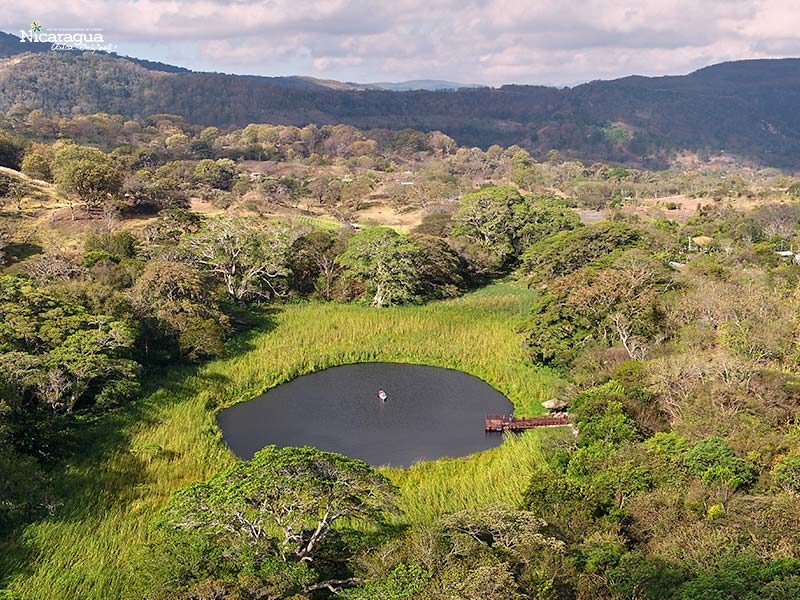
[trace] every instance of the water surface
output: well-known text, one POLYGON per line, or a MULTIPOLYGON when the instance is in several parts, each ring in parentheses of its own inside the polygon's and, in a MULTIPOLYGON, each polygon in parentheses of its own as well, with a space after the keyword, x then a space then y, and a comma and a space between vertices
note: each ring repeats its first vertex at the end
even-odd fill
POLYGON ((497 446, 503 441, 499 434, 484 434, 484 418, 487 413, 510 413, 513 406, 502 394, 480 379, 462 372, 435 367, 394 363, 362 363, 335 367, 300 377, 270 390, 259 397, 224 410, 216 417, 225 441, 237 456, 247 459, 266 445, 289 446, 311 446, 361 459, 373 465, 408 466, 420 460, 462 456, 497 446), (378 393, 382 388, 387 394, 386 402, 379 400, 378 393))

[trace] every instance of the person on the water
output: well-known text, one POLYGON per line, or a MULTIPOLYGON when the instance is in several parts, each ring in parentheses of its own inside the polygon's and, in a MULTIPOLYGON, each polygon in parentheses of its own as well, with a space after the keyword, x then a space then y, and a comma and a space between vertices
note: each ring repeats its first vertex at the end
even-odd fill
POLYGON ((385 402, 387 398, 387 396, 386 392, 382 389, 381 388, 378 392, 378 396, 381 400, 385 402))

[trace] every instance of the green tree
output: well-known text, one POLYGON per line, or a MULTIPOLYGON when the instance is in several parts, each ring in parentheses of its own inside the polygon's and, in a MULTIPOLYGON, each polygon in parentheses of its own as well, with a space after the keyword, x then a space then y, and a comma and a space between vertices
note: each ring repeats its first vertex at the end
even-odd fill
POLYGON ((371 191, 374 187, 376 182, 374 176, 364 175, 356 175, 341 184, 339 199, 350 210, 357 211, 363 208, 371 191))
POLYGON ((276 224, 262 229, 246 219, 225 217, 211 220, 197 233, 184 239, 183 245, 192 262, 222 282, 230 298, 237 302, 245 302, 264 297, 273 297, 282 293, 288 273, 287 254, 291 242, 289 232, 285 227, 276 224))
POLYGON ((621 598, 643 600, 660 600, 671 595, 671 591, 678 589, 688 576, 683 569, 657 556, 648 556, 640 552, 628 552, 621 557, 616 565, 609 569, 607 575, 609 586, 615 598, 621 598))
POLYGON ((680 588, 676 597, 680 600, 728 600, 732 598, 776 600, 789 600, 796 597, 800 589, 800 561, 795 558, 783 558, 770 561, 748 552, 734 555, 729 552, 717 558, 712 567, 701 571, 691 580, 680 588))
POLYGON ((231 159, 204 159, 199 162, 195 168, 194 172, 194 176, 199 182, 207 185, 213 188, 223 190, 230 190, 233 184, 234 178, 237 172, 236 164, 231 159))
POLYGON ((159 210, 184 208, 188 206, 187 195, 180 180, 169 169, 159 168, 155 172, 144 169, 137 171, 133 176, 126 179, 124 186, 125 197, 131 199, 135 207, 144 210, 161 211, 159 210))
POLYGON ((502 269, 512 258, 516 252, 517 228, 516 210, 524 201, 518 190, 509 186, 491 186, 465 195, 461 199, 459 208, 455 216, 457 224, 453 231, 454 236, 463 240, 477 251, 485 254, 489 257, 487 267, 491 269, 502 269))
POLYGON ((426 299, 455 297, 465 286, 466 266, 461 258, 445 240, 424 234, 413 234, 409 237, 420 250, 419 265, 420 269, 419 278, 419 286, 420 294, 426 299))
POLYGON ((366 294, 373 306, 389 306, 395 304, 418 301, 421 280, 420 261, 421 255, 419 247, 406 236, 398 233, 391 229, 381 227, 368 229, 355 235, 350 239, 346 249, 339 259, 340 264, 344 266, 346 275, 363 283, 366 294))
MULTIPOLYGON (((670 272, 658 261, 634 248, 619 255, 604 256, 598 263, 614 260, 609 266, 598 264, 586 266, 549 282, 547 287, 542 286, 531 309, 530 317, 523 327, 531 353, 537 362, 562 367, 570 365, 583 348, 592 345, 600 346, 621 344, 630 358, 643 359, 650 351, 654 341, 665 333, 665 320, 661 303, 662 295, 673 287, 674 283, 670 272)), ((559 248, 552 248, 554 263, 561 263, 557 269, 571 269, 568 263, 580 261, 580 257, 566 254, 559 248)), ((545 257, 540 257, 543 261, 539 266, 549 269, 556 266, 552 263, 546 267, 545 257)))
POLYGON ((392 133, 390 141, 391 148, 403 156, 411 156, 418 152, 429 152, 431 148, 426 134, 416 130, 407 128, 402 130, 392 133))
POLYGON ((561 200, 544 196, 528 196, 515 212, 516 232, 516 254, 518 255, 532 244, 558 232, 574 230, 581 227, 581 221, 579 215, 573 210, 565 206, 561 200))
POLYGON ((687 468, 694 474, 699 476, 708 484, 719 483, 724 484, 735 490, 736 489, 746 487, 753 483, 757 474, 754 465, 748 460, 738 457, 728 443, 722 437, 712 436, 699 441, 685 456, 684 461, 687 468))
POLYGON ((69 301, 22 278, 5 276, 0 278, 0 356, 0 379, 21 396, 32 395, 55 412, 71 412, 81 404, 112 404, 130 397, 137 389, 136 379, 138 364, 130 358, 136 334, 129 324, 105 315, 93 315, 85 306, 69 301))
POLYGON ((790 454, 784 458, 774 466, 772 472, 775 482, 788 491, 797 493, 800 492, 800 455, 796 454, 790 454))
POLYGON ((533 159, 527 151, 521 149, 514 153, 511 159, 512 165, 512 169, 511 174, 512 180, 518 187, 530 190, 543 181, 543 177, 537 169, 533 159))
POLYGON ((110 157, 98 149, 70 144, 65 144, 55 151, 52 167, 55 182, 64 192, 75 195, 86 202, 89 208, 95 208, 119 194, 122 188, 123 177, 121 171, 110 157))
MULTIPOLYGON (((196 266, 175 261, 158 259, 149 261, 130 292, 134 306, 140 316, 153 318, 160 325, 159 329, 174 337, 177 341, 181 355, 193 360, 220 355, 224 350, 224 342, 229 329, 228 319, 219 309, 205 278, 196 266)), ((146 330, 141 340, 147 353, 158 352, 161 348, 146 330)))
POLYGON ((345 597, 359 600, 369 598, 457 598, 467 600, 521 600, 525 598, 556 598, 557 578, 562 575, 560 559, 565 550, 565 544, 552 535, 547 523, 531 512, 500 504, 496 504, 443 516, 433 523, 412 528, 404 539, 390 543, 384 551, 374 553, 369 564, 378 567, 379 576, 368 579, 363 586, 348 593, 345 597))
POLYGON ((269 446, 257 452, 251 460, 242 461, 206 482, 193 484, 175 494, 164 512, 160 527, 167 539, 161 550, 178 570, 169 577, 185 585, 191 582, 198 572, 196 549, 202 547, 206 572, 211 576, 245 572, 252 574, 257 581, 262 577, 272 580, 277 572, 294 587, 285 591, 286 595, 320 589, 338 589, 356 583, 353 577, 326 579, 314 570, 324 553, 324 546, 328 539, 340 534, 343 528, 380 526, 387 515, 396 510, 397 491, 385 476, 361 461, 311 448, 279 448, 269 446))
POLYGON ((220 130, 216 127, 205 127, 200 133, 198 137, 201 140, 208 143, 213 143, 220 134, 220 130))
POLYGON ((146 246, 146 252, 150 255, 156 254, 165 247, 177 245, 185 236, 196 233, 200 230, 202 222, 200 215, 191 211, 179 208, 162 210, 156 219, 147 225, 142 232, 142 240, 146 246))
POLYGON ((493 270, 502 269, 516 262, 519 256, 529 245, 558 231, 577 228, 580 224, 578 215, 555 200, 548 198, 524 198, 517 189, 509 186, 490 186, 463 196, 455 218, 457 224, 452 235, 466 243, 468 252, 476 256, 486 256, 486 268, 493 270))
POLYGON ((642 238, 640 232, 622 224, 606 222, 556 233, 530 245, 521 257, 521 273, 530 276, 532 281, 548 281, 556 277, 567 275, 606 256, 614 251, 632 247, 642 238))
POLYGON ((21 164, 21 170, 28 176, 48 181, 52 181, 52 163, 54 156, 53 147, 45 144, 35 143, 30 146, 26 151, 21 164))
POLYGON ((315 293, 327 300, 333 299, 335 284, 341 273, 342 268, 337 259, 346 247, 345 241, 339 233, 326 230, 316 230, 295 240, 289 254, 289 267, 291 274, 291 287, 298 292, 304 294, 315 293))

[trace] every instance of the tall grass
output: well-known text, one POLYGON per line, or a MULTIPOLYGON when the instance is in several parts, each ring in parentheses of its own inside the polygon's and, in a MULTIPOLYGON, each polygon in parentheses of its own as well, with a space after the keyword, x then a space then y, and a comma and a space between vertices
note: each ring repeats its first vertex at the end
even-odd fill
POLYGON ((464 458, 453 458, 419 463, 407 469, 388 471, 388 475, 403 492, 401 506, 408 522, 427 522, 442 514, 497 502, 518 504, 533 470, 543 459, 539 443, 539 431, 533 431, 520 435, 509 435, 501 447, 464 458))
MULTIPOLYGON (((198 368, 174 367, 148 383, 148 393, 142 399, 89 425, 85 451, 54 478, 57 505, 51 516, 26 528, 20 535, 0 546, 0 573, 7 574, 4 583, 20 599, 79 598, 89 600, 142 597, 137 585, 137 566, 145 558, 152 520, 175 488, 209 477, 235 460, 223 444, 213 416, 220 408, 245 400, 294 377, 334 365, 373 360, 426 364, 463 370, 489 382, 513 401, 519 414, 535 414, 558 382, 554 374, 527 365, 515 328, 529 299, 526 291, 509 285, 499 284, 458 299, 416 307, 402 307, 378 310, 356 305, 304 303, 277 308, 256 331, 233 340, 228 356, 198 368)), ((518 501, 532 468, 540 458, 537 436, 531 433, 508 440, 496 449, 469 457, 419 464, 409 469, 388 471, 403 493, 403 504, 408 522, 424 521, 448 511, 500 500, 518 501)))

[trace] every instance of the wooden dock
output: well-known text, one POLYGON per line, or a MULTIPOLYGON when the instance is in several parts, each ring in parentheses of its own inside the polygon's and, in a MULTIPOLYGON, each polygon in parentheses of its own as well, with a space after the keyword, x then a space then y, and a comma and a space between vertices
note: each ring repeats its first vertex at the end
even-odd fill
POLYGON ((499 415, 491 414, 486 416, 485 421, 485 431, 490 432, 500 432, 507 431, 516 432, 539 427, 563 426, 569 424, 569 420, 567 414, 557 414, 537 417, 523 418, 516 418, 509 415, 499 415))

